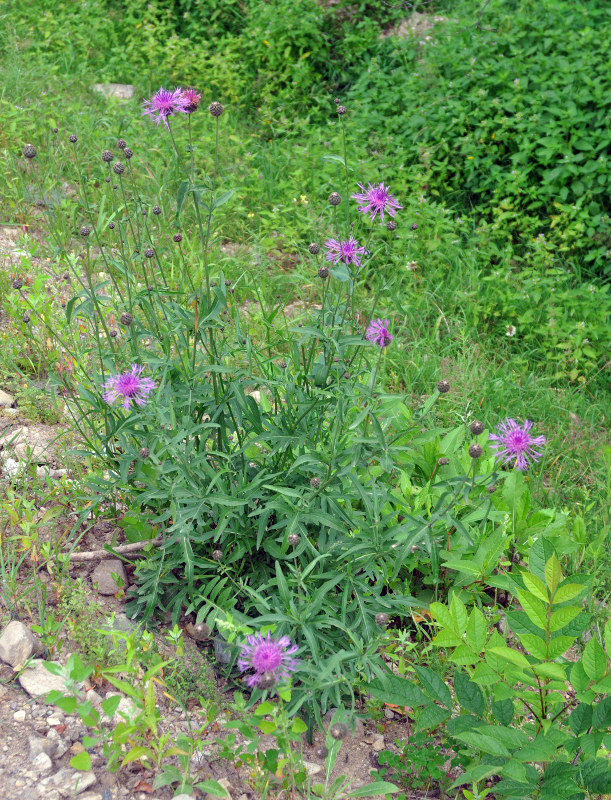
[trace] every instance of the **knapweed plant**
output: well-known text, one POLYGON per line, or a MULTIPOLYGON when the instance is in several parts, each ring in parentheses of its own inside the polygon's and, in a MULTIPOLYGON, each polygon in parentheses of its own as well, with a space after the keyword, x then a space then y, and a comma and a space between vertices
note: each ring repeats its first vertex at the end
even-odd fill
MULTIPOLYGON (((487 525, 494 458, 481 459, 483 447, 475 441, 466 451, 464 426, 440 433, 429 416, 435 402, 451 388, 443 379, 420 410, 400 396, 385 394, 378 384, 378 372, 389 347, 410 347, 393 335, 394 321, 377 316, 379 297, 392 291, 393 277, 385 266, 385 227, 394 231, 402 208, 385 183, 354 185, 344 148, 340 189, 329 194, 327 210, 321 208, 319 241, 304 242, 298 257, 307 265, 318 295, 304 322, 291 319, 278 303, 269 303, 258 280, 247 271, 232 282, 221 270, 216 242, 219 209, 231 201, 233 190, 222 186, 218 147, 224 108, 216 101, 207 106, 217 145, 213 153, 202 152, 193 136, 192 115, 201 112, 198 91, 160 89, 145 105, 145 113, 174 147, 174 167, 184 173, 174 197, 143 198, 135 177, 143 155, 121 138, 92 162, 77 134, 69 136, 63 156, 78 175, 81 217, 75 224, 78 253, 68 252, 69 235, 55 238, 76 292, 66 303, 66 326, 57 331, 44 320, 61 353, 54 380, 82 442, 81 450, 100 467, 89 476, 88 514, 116 500, 128 505, 129 529, 151 538, 159 531, 162 542, 149 545, 138 565, 127 611, 144 618, 170 610, 174 622, 187 613, 210 625, 228 613, 239 623, 270 627, 299 647, 300 663, 291 696, 291 714, 301 708, 314 717, 347 699, 354 704, 353 684, 383 672, 378 650, 383 629, 375 618, 401 618, 413 605, 404 560, 417 548, 430 558, 436 575, 449 529, 467 531, 487 525), (248 311, 257 307, 256 323, 248 311)), ((507 440, 504 450, 516 457, 507 469, 521 468, 529 431, 523 443, 507 440)), ((36 174, 36 147, 23 149, 36 174)))

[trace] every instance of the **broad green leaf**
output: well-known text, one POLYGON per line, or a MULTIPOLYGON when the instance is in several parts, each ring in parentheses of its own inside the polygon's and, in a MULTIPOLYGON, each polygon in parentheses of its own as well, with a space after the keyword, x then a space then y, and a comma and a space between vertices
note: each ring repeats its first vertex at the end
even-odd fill
POLYGON ((480 662, 476 667, 472 676, 472 680, 480 685, 487 686, 497 683, 499 679, 499 675, 485 662, 480 662))
POLYGON ((433 729, 446 720, 450 715, 450 711, 436 705, 432 704, 423 709, 416 715, 417 719, 415 729, 416 731, 433 729))
POLYGON ((530 664, 526 657, 521 653, 506 646, 499 647, 488 648, 487 651, 499 656, 517 666, 526 669, 530 669, 530 664))
POLYGON ((467 619, 468 619, 466 607, 457 594, 454 594, 450 604, 450 612, 455 622, 454 627, 461 636, 466 631, 467 619))
POLYGON ((485 646, 487 635, 487 628, 485 619, 483 613, 477 608, 473 608, 469 617, 466 632, 466 638, 467 642, 473 649, 477 653, 481 653, 485 646))
POLYGON ((550 641, 548 649, 548 659, 553 660, 566 652, 570 648, 574 641, 574 637, 566 636, 559 636, 550 641))
POLYGON ((482 765, 478 764, 462 773, 452 784, 450 788, 457 788, 462 785, 469 783, 476 783, 499 772, 499 767, 495 766, 482 765))
POLYGON ((454 676, 454 686, 456 697, 461 707, 479 716, 483 714, 485 706, 484 697, 482 691, 476 683, 470 680, 468 676, 461 670, 456 670, 454 676))
POLYGON ((570 680, 573 687, 577 692, 581 692, 585 690, 589 684, 590 680, 583 667, 582 662, 576 662, 571 669, 570 680))
POLYGON ((567 625, 580 613, 581 609, 578 607, 573 607, 569 606, 567 607, 563 607, 552 613, 549 624, 549 629, 552 633, 563 628, 567 625))
POLYGON ((438 602, 434 602, 430 604, 429 609, 436 622, 447 629, 458 633, 456 623, 454 618, 447 607, 443 604, 438 602))
POLYGON ((503 743, 499 741, 491 735, 479 733, 476 729, 455 735, 459 740, 463 741, 481 751, 497 757, 510 757, 511 753, 503 743))
POLYGON ((609 731, 611 728, 611 696, 603 697, 598 704, 594 706, 594 710, 592 723, 595 730, 604 731, 609 731))
POLYGON ((547 604, 549 601, 549 594, 545 585, 538 577, 527 572, 522 572, 521 576, 527 590, 540 600, 547 604))
POLYGON ((517 595, 519 602, 531 621, 543 630, 546 630, 547 618, 546 608, 544 604, 530 593, 522 590, 518 590, 517 595))
POLYGON ((420 688, 410 681, 395 675, 384 675, 384 678, 377 678, 368 684, 367 689, 374 697, 384 702, 402 707, 414 708, 420 706, 425 706, 430 702, 420 688))
POLYGON ((576 735, 585 733, 592 723, 592 716, 593 710, 591 704, 581 703, 571 712, 568 718, 568 722, 571 728, 576 735))
POLYGON ((91 766, 91 758, 89 753, 85 750, 83 750, 71 758, 69 764, 75 769, 81 771, 86 771, 90 770, 91 766))
POLYGON ((519 636, 520 641, 527 651, 538 659, 545 661, 548 657, 547 647, 544 641, 539 637, 532 634, 525 634, 519 636))
POLYGON ((566 666, 564 665, 552 662, 545 662, 537 665, 533 665, 532 669, 535 674, 540 677, 544 677, 564 682, 567 678, 566 671, 566 666))
POLYGON ((513 718, 515 711, 513 701, 508 698, 506 699, 493 701, 492 706, 492 713, 495 719, 497 719, 502 725, 509 726, 513 718))
POLYGON ((126 764, 143 758, 147 758, 154 762, 154 752, 149 748, 142 746, 138 746, 131 749, 124 758, 121 763, 122 766, 126 764))
POLYGON ((596 681, 600 680, 605 675, 606 669, 606 655, 596 636, 593 636, 585 647, 582 659, 583 668, 586 674, 591 680, 596 681))
POLYGON ((584 591, 585 587, 579 584, 569 583, 561 586, 557 589, 553 597, 553 603, 558 604, 570 601, 584 591))
POLYGON ((121 695, 116 695, 108 698, 102 701, 101 706, 102 710, 108 717, 112 718, 116 712, 121 699, 121 695))
POLYGON ((432 641, 433 644, 439 647, 455 647, 462 644, 462 638, 446 629, 441 629, 435 636, 432 641))
POLYGON ((189 181, 183 181, 179 186, 177 191, 176 202, 176 220, 179 217, 189 185, 189 181))
POLYGON ((268 701, 264 701, 259 704, 255 709, 254 714, 258 716, 263 716, 268 715, 273 713, 275 709, 274 705, 268 701))
POLYGON ((441 677, 431 669, 425 667, 414 665, 415 671, 425 690, 433 700, 439 702, 448 709, 452 709, 452 697, 449 689, 441 677))
POLYGON ((473 651, 470 647, 465 644, 462 644, 456 647, 449 660, 458 665, 471 665, 476 664, 481 657, 473 651))
POLYGON ((592 686, 592 690, 597 693, 607 693, 611 692, 611 673, 608 674, 599 681, 595 682, 592 686))
POLYGON ((541 579, 545 580, 545 566, 549 559, 554 553, 554 548, 550 541, 543 537, 539 537, 532 546, 529 551, 528 561, 529 571, 541 579))
POLYGON ((546 583, 552 595, 556 590, 556 589, 563 579, 560 563, 554 553, 548 560, 545 566, 545 571, 544 571, 546 583))
POLYGON ((298 734, 304 733, 308 730, 308 726, 306 724, 301 718, 297 717, 293 722, 291 729, 293 733, 298 734))
POLYGON ((608 658, 611 659, 611 616, 605 626, 604 630, 604 634, 605 646, 608 658))
POLYGON ((213 795, 214 797, 225 798, 230 798, 229 794, 221 784, 214 780, 205 780, 196 785, 202 792, 213 795))
POLYGON ((373 783, 362 786, 349 792, 346 797, 350 798, 373 797, 379 797, 387 794, 396 793, 400 791, 399 787, 391 783, 384 781, 378 781, 373 783))
POLYGON ((268 720, 262 719, 258 724, 259 729, 265 734, 273 734, 277 727, 276 724, 273 720, 268 720))

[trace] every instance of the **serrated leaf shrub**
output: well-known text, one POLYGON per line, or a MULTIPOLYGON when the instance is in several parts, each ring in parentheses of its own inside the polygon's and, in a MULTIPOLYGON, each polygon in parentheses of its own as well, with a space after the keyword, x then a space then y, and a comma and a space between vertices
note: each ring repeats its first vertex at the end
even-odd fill
POLYGON ((506 634, 489 625, 478 606, 468 610, 456 592, 449 604, 432 603, 429 608, 439 629, 432 641, 455 667, 450 686, 435 670, 414 665, 417 683, 392 675, 377 679, 368 687, 375 697, 412 709, 416 719, 416 730, 428 730, 443 723, 455 741, 454 749, 465 753, 470 759, 466 769, 452 785, 476 784, 494 776, 493 796, 508 798, 585 798, 587 792, 597 796, 611 792, 611 766, 607 755, 611 740, 611 621, 607 621, 601 642, 594 630, 582 653, 574 649, 575 643, 589 627, 591 616, 582 609, 582 600, 592 581, 585 575, 564 576, 552 545, 541 537, 530 550, 528 569, 517 569, 506 575, 506 586, 518 604, 505 614, 506 634))
MULTIPOLYGON (((158 130, 175 144, 177 162, 185 171, 174 202, 160 197, 166 214, 171 206, 175 234, 163 227, 164 210, 138 193, 133 160, 89 159, 81 141, 66 143, 63 157, 79 168, 81 197, 80 253, 62 252, 77 291, 66 304, 66 326, 58 331, 41 319, 63 354, 54 379, 83 443, 80 451, 100 468, 89 475, 86 516, 116 502, 128 508, 122 521, 128 541, 150 540, 136 566, 135 584, 128 596, 128 613, 146 619, 168 611, 175 622, 186 613, 210 624, 231 619, 243 628, 273 627, 300 645, 301 667, 291 700, 292 713, 303 706, 319 718, 331 706, 354 701, 353 685, 382 672, 376 614, 400 618, 413 606, 406 560, 416 547, 427 553, 438 574, 440 551, 453 530, 466 530, 475 542, 486 536, 494 462, 470 457, 462 425, 451 431, 437 429, 429 417, 441 393, 434 390, 420 409, 407 405, 403 396, 383 393, 376 378, 387 347, 409 347, 409 342, 393 341, 388 321, 377 320, 380 345, 368 339, 377 301, 361 287, 375 276, 382 292, 393 288, 383 269, 389 241, 376 221, 353 214, 345 157, 337 156, 346 177, 344 199, 321 213, 324 227, 346 243, 350 236, 367 244, 359 249, 363 269, 346 259, 332 265, 322 250, 303 246, 302 258, 309 259, 320 302, 303 313, 303 322, 291 319, 247 272, 236 281, 226 280, 212 244, 217 209, 231 204, 232 190, 219 186, 217 153, 199 153, 191 135, 190 115, 158 130), (210 165, 201 179, 195 166, 201 160, 210 165)), ((219 115, 212 119, 219 142, 219 115)))
POLYGON ((420 35, 386 39, 386 49, 349 90, 350 106, 363 108, 356 122, 368 134, 371 147, 380 147, 390 136, 403 164, 412 162, 412 175, 427 192, 466 214, 475 211, 474 220, 487 237, 529 255, 541 234, 567 259, 584 261, 590 271, 603 277, 608 274, 611 229, 608 211, 611 176, 607 119, 609 90, 608 54, 609 22, 606 2, 569 6, 557 0, 519 0, 513 4, 493 3, 483 11, 480 3, 461 4, 458 20, 456 4, 449 4, 444 23, 436 25, 427 42, 420 35))

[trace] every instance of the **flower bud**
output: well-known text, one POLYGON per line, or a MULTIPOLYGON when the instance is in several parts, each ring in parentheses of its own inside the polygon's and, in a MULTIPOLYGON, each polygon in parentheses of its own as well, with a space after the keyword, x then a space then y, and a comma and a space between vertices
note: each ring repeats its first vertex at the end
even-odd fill
POLYGON ((320 487, 321 482, 319 478, 315 476, 310 479, 310 486, 315 489, 320 487))
POLYGON ((348 732, 347 726, 343 723, 335 723, 329 727, 329 733, 333 739, 338 740, 343 740, 347 736, 348 732))
POLYGON ((341 202, 341 195, 337 192, 333 192, 328 196, 328 201, 331 206, 338 206, 341 202))
POLYGON ((133 316, 129 313, 127 312, 123 312, 120 317, 120 321, 124 326, 128 327, 132 324, 133 320, 133 316))
POLYGON ((317 243, 313 242, 308 246, 309 253, 313 255, 317 255, 320 251, 320 245, 317 243))
POLYGON ((388 627, 389 620, 389 616, 385 613, 381 612, 375 615, 375 621, 378 626, 384 628, 388 627))
POLYGON ((224 110, 224 108, 220 102, 216 101, 210 104, 208 111, 212 116, 217 118, 221 116, 224 110))
POLYGON ((102 159, 105 163, 109 163, 112 161, 114 157, 112 152, 108 150, 104 150, 101 157, 102 159))
POLYGON ((480 435, 484 430, 484 423, 479 420, 474 420, 469 427, 470 430, 473 435, 480 435))
POLYGON ((150 451, 148 447, 142 447, 139 451, 139 455, 142 460, 148 459, 150 455, 150 451))
POLYGON ((443 394, 449 392, 450 388, 450 384, 447 380, 443 379, 438 382, 437 387, 438 390, 440 394, 443 394))
POLYGON ((473 459, 477 459, 481 456, 483 451, 481 445, 475 443, 470 446, 468 451, 471 458, 473 459))

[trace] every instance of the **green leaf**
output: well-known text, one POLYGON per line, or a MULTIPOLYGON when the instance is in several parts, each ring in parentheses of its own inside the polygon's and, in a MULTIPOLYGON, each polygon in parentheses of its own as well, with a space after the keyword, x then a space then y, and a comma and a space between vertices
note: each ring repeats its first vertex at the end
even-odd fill
POLYGON ((449 689, 441 677, 431 669, 425 667, 414 665, 414 669, 426 692, 432 699, 440 703, 448 709, 452 709, 452 697, 449 689))
POLYGON ((604 675, 606 671, 606 656, 604 651, 597 638, 593 636, 585 647, 582 659, 583 668, 586 674, 591 680, 596 681, 600 680, 604 675))
POLYGON ((432 704, 423 709, 417 715, 417 720, 415 728, 416 731, 433 729, 446 720, 450 715, 449 711, 436 705, 432 704))
POLYGON ((508 698, 503 700, 493 701, 492 706, 492 713, 495 719, 497 719, 502 725, 509 726, 514 716, 515 711, 513 701, 508 698))
POLYGON ((149 748, 142 746, 138 746, 131 749, 122 760, 121 764, 122 766, 128 763, 139 760, 143 758, 146 758, 154 762, 154 752, 149 748))
POLYGON ((403 707, 413 708, 426 705, 430 702, 418 686, 404 678, 394 675, 384 675, 384 678, 377 678, 368 684, 367 689, 374 697, 384 702, 403 707))
POLYGON ((482 715, 485 707, 484 696, 479 686, 475 683, 461 670, 456 670, 454 676, 454 686, 456 697, 461 707, 479 716, 482 715))
POLYGON ((524 571, 521 575, 523 581, 528 591, 529 591, 536 597, 547 604, 549 601, 549 594, 544 583, 536 576, 524 571))
POLYGON ((277 728, 276 723, 272 720, 266 720, 264 719, 259 722, 258 726, 261 731, 265 734, 272 734, 277 728))
POLYGON ((556 589, 563 579, 563 577, 560 564, 555 554, 553 554, 546 563, 544 571, 546 583, 552 595, 556 590, 556 589))
POLYGON ((438 602, 434 602, 430 604, 429 609, 436 622, 445 628, 453 632, 458 633, 456 623, 454 618, 447 607, 443 604, 438 602))
POLYGON ((568 722, 571 728, 576 735, 585 733, 592 723, 593 710, 591 704, 580 703, 572 712, 568 718, 568 722))
POLYGON ((570 601, 584 591, 586 587, 579 584, 570 583, 559 586, 553 597, 553 603, 557 604, 570 601))
POLYGON ((90 770, 91 766, 91 760, 90 755, 85 749, 71 758, 69 764, 75 769, 81 771, 86 771, 90 770))
POLYGON ((442 647, 455 647, 462 644, 462 639, 458 635, 453 633, 449 630, 443 629, 436 634, 432 641, 435 646, 442 647))
POLYGON ((552 662, 545 662, 540 664, 534 665, 532 667, 534 674, 540 677, 545 677, 554 680, 563 681, 563 682, 567 680, 567 670, 565 665, 552 662))
POLYGON ((214 780, 204 780, 195 786, 203 792, 221 798, 228 798, 231 797, 221 784, 214 780))
POLYGON ((522 590, 517 590, 517 596, 520 604, 531 621, 543 630, 546 630, 547 618, 546 608, 544 604, 530 593, 522 590))
POLYGON ((349 798, 372 797, 377 797, 392 793, 396 793, 400 791, 398 787, 391 783, 384 781, 378 781, 360 787, 350 792, 345 796, 349 798))
POLYGON ((548 659, 553 660, 566 652, 570 648, 574 641, 574 637, 566 636, 559 636, 550 641, 548 649, 548 659))
POLYGON ((611 728, 611 696, 606 696, 600 700, 600 701, 594 708, 592 723, 594 730, 607 731, 611 728))
POLYGON ((487 652, 490 652, 510 662, 519 667, 526 669, 530 669, 530 664, 526 657, 521 653, 506 646, 500 646, 498 647, 492 647, 487 649, 487 652))
POLYGON ((582 610, 578 607, 573 607, 569 606, 567 607, 563 607, 552 613, 549 624, 549 631, 554 632, 560 630, 570 623, 582 610))
POLYGON ((486 686, 492 685, 498 682, 499 678, 498 673, 491 668, 487 662, 480 662, 476 667, 473 673, 472 678, 473 681, 481 685, 486 686))
POLYGON ((212 202, 211 208, 213 210, 221 206, 227 202, 232 197, 235 192, 236 191, 232 188, 217 196, 215 195, 212 202))
POLYGON ((465 632, 468 618, 467 613, 466 606, 458 596, 458 594, 454 594, 450 604, 450 612, 455 623, 453 628, 462 636, 465 632))
POLYGON ((527 651, 538 659, 545 661, 548 657, 547 648, 543 639, 532 634, 525 634, 519 636, 520 641, 527 651))
POLYGON ((471 730, 456 734, 456 738, 467 743, 476 749, 494 756, 501 757, 511 757, 511 753, 504 744, 490 734, 484 734, 480 733, 476 730, 471 730))
POLYGON ((529 551, 528 562, 530 572, 543 580, 545 579, 545 566, 549 559, 554 553, 554 548, 550 541, 544 537, 540 537, 533 544, 529 551))
POLYGON ((102 701, 101 706, 102 710, 108 717, 112 718, 116 712, 121 699, 121 695, 116 695, 108 698, 102 701))
POLYGON ((582 662, 576 662, 571 669, 570 680, 573 687, 577 692, 581 692, 585 690, 589 684, 590 680, 583 667, 582 662))
POLYGON ((466 632, 466 640, 470 647, 477 653, 481 653, 485 646, 487 635, 487 628, 485 619, 483 613, 477 608, 473 608, 469 617, 466 632))
POLYGON ((605 647, 606 649, 607 655, 611 660, 611 617, 605 625, 604 632, 605 647))

